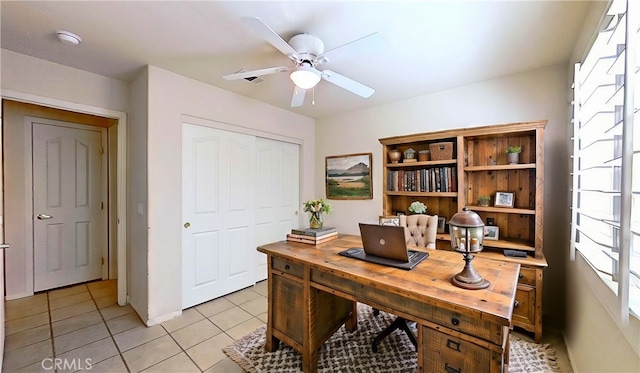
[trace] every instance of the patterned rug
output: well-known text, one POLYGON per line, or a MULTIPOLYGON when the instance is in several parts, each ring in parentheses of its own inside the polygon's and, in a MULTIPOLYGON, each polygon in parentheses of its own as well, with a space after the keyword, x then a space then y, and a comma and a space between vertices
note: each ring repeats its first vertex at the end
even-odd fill
MULTIPOLYGON (((371 352, 371 343, 376 334, 382 330, 394 320, 394 316, 382 312, 374 317, 370 306, 358 304, 358 329, 352 333, 348 332, 342 327, 324 344, 319 357, 318 372, 350 372, 357 373, 386 372, 409 372, 417 370, 417 355, 414 351, 413 345, 403 332, 396 331, 379 343, 379 353, 371 352)), ((266 327, 263 326, 223 349, 224 353, 246 371, 252 373, 293 372, 301 372, 301 355, 282 342, 279 349, 271 354, 264 349, 266 327)), ((542 373, 558 371, 555 361, 555 353, 549 346, 529 342, 511 335, 509 373, 542 373)))

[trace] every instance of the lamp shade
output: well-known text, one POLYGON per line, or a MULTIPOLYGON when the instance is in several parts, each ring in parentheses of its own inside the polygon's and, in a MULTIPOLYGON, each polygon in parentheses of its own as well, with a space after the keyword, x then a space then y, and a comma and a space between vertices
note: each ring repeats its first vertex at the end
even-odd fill
POLYGON ((290 78, 298 88, 303 89, 309 89, 315 87, 321 79, 320 73, 315 69, 308 66, 300 66, 290 74, 290 78))
POLYGON ((490 282, 484 279, 476 272, 471 263, 475 253, 482 251, 483 247, 484 227, 484 223, 478 214, 463 207, 463 211, 457 213, 450 219, 449 223, 452 249, 463 254, 465 265, 462 271, 451 278, 452 284, 465 289, 474 290, 484 289, 490 286, 490 282))
POLYGON ((473 253, 481 251, 484 237, 484 223, 478 214, 465 208, 460 212, 456 213, 449 221, 451 240, 452 250, 460 252, 469 252, 473 253))

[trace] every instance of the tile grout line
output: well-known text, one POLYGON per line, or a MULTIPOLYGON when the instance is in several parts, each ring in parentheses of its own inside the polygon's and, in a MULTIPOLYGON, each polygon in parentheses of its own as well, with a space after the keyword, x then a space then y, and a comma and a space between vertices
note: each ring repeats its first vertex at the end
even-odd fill
MULTIPOLYGON (((90 288, 87 285, 87 289, 92 300, 105 327, 106 328, 113 343, 117 350, 121 360, 122 360, 124 365, 127 370, 127 372, 131 372, 131 370, 128 365, 122 354, 120 348, 116 342, 114 337, 102 313, 90 288)), ((110 357, 102 361, 105 361, 111 358, 112 357, 110 357)))
MULTIPOLYGON (((187 352, 174 337, 166 328, 164 325, 160 324, 160 326, 166 331, 169 336, 176 344, 180 349, 180 351, 185 353, 185 354, 188 358, 196 367, 200 372, 204 372, 204 370, 199 367, 199 366, 187 352)), ((180 354, 180 352, 178 352, 178 353, 147 368, 146 369, 150 368, 180 354)), ((180 329, 174 330, 176 331, 182 329, 181 327, 180 329)))
MULTIPOLYGON (((51 311, 50 299, 49 295, 49 291, 46 292, 47 306, 47 313, 49 321, 50 341, 51 341, 52 351, 52 358, 56 358, 56 351, 55 346, 53 329, 51 311)), ((42 366, 42 362, 41 360, 41 364, 42 366)))

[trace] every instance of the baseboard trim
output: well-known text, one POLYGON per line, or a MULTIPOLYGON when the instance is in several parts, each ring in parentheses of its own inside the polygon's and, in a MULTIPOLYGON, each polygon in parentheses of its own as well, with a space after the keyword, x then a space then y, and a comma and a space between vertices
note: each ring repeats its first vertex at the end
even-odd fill
POLYGON ((34 294, 33 292, 29 292, 25 293, 15 294, 5 296, 5 301, 7 301, 14 300, 31 296, 35 295, 34 294))

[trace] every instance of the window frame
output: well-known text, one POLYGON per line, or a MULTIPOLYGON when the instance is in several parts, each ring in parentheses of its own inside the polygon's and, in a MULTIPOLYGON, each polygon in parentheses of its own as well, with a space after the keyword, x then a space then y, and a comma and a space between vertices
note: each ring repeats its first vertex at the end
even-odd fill
MULTIPOLYGON (((631 314, 636 320, 640 314, 640 309, 630 310, 630 290, 632 241, 633 237, 632 229, 633 159, 634 152, 633 143, 634 136, 633 132, 635 108, 634 93, 635 80, 639 74, 637 65, 633 60, 638 55, 638 30, 632 30, 629 38, 629 29, 633 26, 639 25, 637 3, 625 0, 613 0, 608 7, 601 23, 606 27, 613 18, 607 19, 606 15, 617 16, 623 2, 625 7, 624 28, 625 34, 624 83, 622 121, 622 144, 620 173, 620 188, 619 235, 615 241, 619 250, 617 254, 617 268, 613 268, 611 275, 605 275, 590 259, 588 250, 580 250, 580 245, 576 245, 580 229, 579 210, 579 193, 589 189, 579 186, 579 177, 584 169, 580 169, 580 151, 581 109, 580 84, 586 82, 588 78, 582 79, 580 67, 587 64, 592 52, 601 53, 593 50, 594 45, 589 46, 580 63, 575 64, 574 71, 573 129, 572 146, 573 169, 572 178, 571 203, 572 210, 571 221, 570 260, 576 261, 576 252, 580 252, 580 257, 585 260, 603 282, 611 291, 616 300, 612 311, 610 308, 611 302, 602 302, 616 315, 616 319, 627 325, 631 314), (609 14, 615 6, 614 13, 609 14)), ((610 57, 604 55, 596 54, 597 59, 610 57)), ((597 36, 601 33, 598 29, 597 36)))

